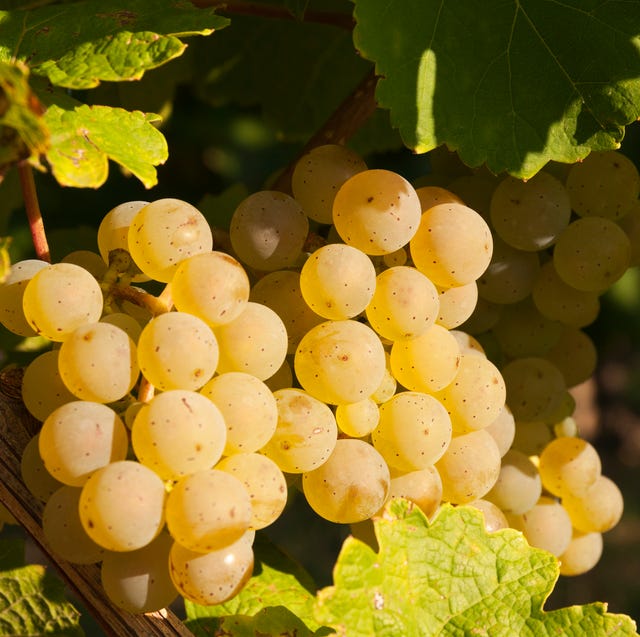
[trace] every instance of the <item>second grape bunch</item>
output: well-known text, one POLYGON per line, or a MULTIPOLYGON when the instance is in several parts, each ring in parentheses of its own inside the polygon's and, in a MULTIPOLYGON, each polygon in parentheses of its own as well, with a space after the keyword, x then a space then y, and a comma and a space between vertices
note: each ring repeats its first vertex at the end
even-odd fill
POLYGON ((532 543, 559 556, 563 574, 584 573, 600 558, 601 534, 618 523, 623 503, 615 484, 602 475, 598 453, 571 428, 572 403, 567 388, 591 372, 590 344, 579 330, 603 289, 626 269, 621 206, 595 220, 575 231, 566 187, 553 176, 523 185, 504 179, 490 197, 482 176, 472 175, 450 186, 414 186, 393 171, 368 169, 363 160, 344 146, 318 147, 300 160, 293 175, 293 197, 276 191, 260 191, 242 202, 231 219, 227 251, 214 247, 212 231, 200 211, 184 201, 126 202, 106 214, 97 234, 100 255, 72 255, 56 265, 32 260, 14 264, 0 291, 0 319, 7 329, 24 336, 39 334, 53 342, 24 371, 24 405, 44 424, 23 455, 23 480, 45 504, 43 525, 53 551, 75 563, 101 562, 104 587, 113 602, 134 613, 166 607, 179 594, 200 604, 217 604, 235 595, 252 574, 254 534, 283 515, 290 488, 300 489, 313 509, 329 521, 351 525, 357 535, 392 497, 406 497, 432 517, 444 502, 481 508, 489 531, 513 525, 532 543), (608 249, 608 263, 589 255, 587 276, 574 246, 608 249), (501 348, 493 363, 473 334, 497 340, 501 348), (157 298, 144 290, 149 279, 167 285, 157 298), (573 349, 586 350, 584 370, 575 371, 573 349), (528 196, 545 202, 535 213, 525 209, 528 196), (489 198, 491 209, 474 204, 489 198))

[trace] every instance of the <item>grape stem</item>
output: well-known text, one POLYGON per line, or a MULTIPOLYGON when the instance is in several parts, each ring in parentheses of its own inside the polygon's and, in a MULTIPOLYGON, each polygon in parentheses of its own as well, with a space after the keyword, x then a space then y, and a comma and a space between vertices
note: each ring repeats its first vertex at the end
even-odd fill
POLYGON ((154 317, 172 310, 172 302, 170 292, 167 292, 167 288, 157 297, 144 290, 128 285, 116 285, 110 287, 108 292, 112 298, 129 301, 140 307, 147 309, 154 317))
POLYGON ((33 172, 31 165, 26 161, 22 161, 18 163, 18 170, 25 208, 30 228, 33 243, 37 258, 44 261, 51 263, 51 257, 45 232, 44 225, 39 205, 33 172))

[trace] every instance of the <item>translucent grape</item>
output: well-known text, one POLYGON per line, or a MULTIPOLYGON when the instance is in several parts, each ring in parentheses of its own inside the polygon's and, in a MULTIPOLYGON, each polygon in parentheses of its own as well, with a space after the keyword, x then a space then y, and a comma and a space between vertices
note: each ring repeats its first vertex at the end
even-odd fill
POLYGON ((393 374, 399 383, 408 389, 428 393, 441 390, 452 382, 458 371, 460 363, 460 348, 455 338, 443 327, 437 324, 431 326, 426 332, 413 339, 394 342, 391 350, 390 363, 393 374))
POLYGON ((224 454, 248 453, 257 451, 269 441, 276 429, 278 418, 278 412, 276 400, 271 391, 264 382, 252 375, 241 372, 228 372, 217 375, 201 389, 200 393, 214 403, 223 416, 227 432, 224 454))
POLYGON ((595 371, 597 362, 597 350, 591 338, 583 331, 573 327, 566 327, 555 345, 545 353, 544 357, 551 361, 562 373, 567 387, 571 388, 589 379, 595 371))
POLYGON ((483 430, 479 430, 453 437, 449 446, 440 460, 436 463, 436 467, 442 479, 443 487, 443 500, 455 504, 465 504, 483 497, 492 488, 499 476, 501 463, 501 457, 497 446, 490 434, 483 430))
POLYGON ((414 267, 399 266, 384 270, 376 277, 374 294, 366 310, 366 316, 372 328, 383 337, 394 341, 414 338, 426 332, 434 323, 438 315, 440 307, 438 291, 431 281, 414 267))
POLYGON ((42 529, 48 545, 57 556, 74 564, 92 564, 98 562, 106 556, 106 550, 91 539, 82 525, 79 513, 80 488, 69 486, 60 486, 48 499, 42 514, 42 529))
POLYGON ((378 405, 371 397, 358 402, 338 405, 335 411, 336 422, 340 430, 349 436, 359 438, 368 435, 377 426, 380 416, 378 405))
POLYGON ((439 294, 439 310, 436 322, 446 328, 451 330, 461 325, 470 318, 476 307, 478 300, 478 286, 475 280, 465 285, 452 287, 440 287, 436 286, 439 294))
POLYGON ((360 250, 344 244, 329 244, 317 249, 307 260, 300 271, 300 287, 304 300, 315 313, 327 319, 342 320, 354 317, 361 313, 370 302, 376 286, 376 273, 371 259, 360 250))
POLYGON ((618 486, 608 477, 601 475, 590 485, 586 489, 575 492, 564 492, 562 498, 562 503, 567 511, 573 525, 578 530, 586 533, 591 532, 598 532, 603 533, 612 529, 621 519, 624 507, 623 497, 618 486))
POLYGON ((389 465, 403 471, 410 471, 422 469, 434 464, 445 452, 451 440, 452 430, 451 421, 444 406, 434 397, 426 393, 404 391, 395 395, 388 401, 380 406, 380 420, 371 435, 373 444, 389 465))
POLYGON ((212 605, 219 604, 235 596, 249 579, 252 573, 254 560, 251 542, 244 536, 234 543, 217 550, 204 553, 192 551, 175 542, 170 552, 169 563, 170 576, 178 592, 188 600, 201 605, 212 605))
POLYGON ((438 204, 422 214, 419 228, 410 242, 410 251, 415 267, 422 272, 435 284, 442 287, 462 286, 478 279, 486 269, 491 259, 493 241, 489 227, 477 212, 461 204, 438 204))
POLYGON ((415 233, 420 222, 421 208, 418 196, 409 182, 398 174, 387 170, 375 169, 360 172, 348 179, 340 188, 335 198, 333 206, 333 224, 344 242, 370 255, 381 255, 391 253, 407 244, 415 233))
POLYGON ((239 262, 231 256, 221 252, 214 251, 194 256, 181 262, 172 278, 171 287, 172 297, 176 308, 180 311, 195 315, 213 327, 227 323, 238 317, 245 307, 249 297, 250 284, 247 274, 239 262))
POLYGON ((175 541, 192 551, 206 552, 219 549, 238 540, 248 530, 252 517, 252 510, 248 491, 239 479, 228 473, 214 469, 209 469, 191 474, 183 477, 175 483, 167 498, 166 507, 166 519, 167 527, 175 541))
POLYGON ((530 422, 517 422, 513 444, 513 448, 521 451, 530 456, 534 456, 539 455, 546 445, 552 440, 553 436, 551 429, 545 422, 535 421, 530 422))
POLYGON ((495 419, 488 425, 484 428, 494 439, 498 447, 501 456, 504 457, 505 453, 510 449, 514 441, 516 428, 515 420, 511 411, 506 404, 504 405, 495 419))
POLYGON ((509 527, 509 523, 506 517, 498 507, 494 504, 485 499, 479 499, 468 503, 468 505, 482 511, 484 518, 485 530, 490 533, 509 527))
POLYGON ((167 312, 152 319, 143 329, 138 341, 137 358, 142 373, 151 384, 164 391, 174 389, 197 390, 210 380, 217 368, 219 355, 218 343, 210 327, 200 318, 184 312, 167 312))
POLYGON ((455 203, 464 204, 460 197, 447 189, 437 186, 423 186, 416 189, 416 193, 420 201, 422 213, 423 212, 436 205, 444 203, 455 203))
POLYGON ((36 273, 50 266, 47 262, 35 259, 27 259, 13 264, 4 280, 0 285, 0 323, 10 331, 21 336, 33 336, 37 333, 34 328, 25 317, 23 309, 23 298, 25 289, 28 283, 36 273))
POLYGON ((62 263, 69 263, 77 265, 88 271, 97 281, 102 281, 107 270, 107 266, 100 255, 98 253, 88 250, 76 250, 65 255, 61 260, 62 263))
POLYGON ((133 551, 147 545, 159 534, 163 527, 166 494, 164 482, 154 471, 136 461, 124 460, 111 463, 92 474, 82 489, 79 504, 80 519, 87 534, 98 544, 111 551, 133 551))
POLYGON ((271 309, 263 305, 249 301, 240 314, 234 320, 219 326, 214 329, 219 348, 218 373, 237 371, 251 374, 262 380, 269 378, 279 369, 286 357, 288 346, 288 340, 285 326, 279 316, 271 309))
POLYGON ((226 427, 222 413, 209 399, 198 393, 187 390, 169 390, 156 395, 138 411, 132 427, 131 438, 134 451, 139 461, 152 469, 164 480, 176 480, 182 476, 212 467, 221 458, 226 442, 226 427))
POLYGON ((100 320, 100 322, 107 323, 118 327, 124 331, 130 337, 134 343, 137 343, 142 330, 142 326, 139 321, 129 314, 122 312, 115 312, 113 313, 104 315, 100 320))
POLYGON ((63 484, 57 480, 48 472, 40 455, 39 450, 39 434, 32 437, 23 450, 21 458, 20 471, 23 482, 32 495, 42 502, 46 502, 53 493, 60 488, 63 484))
POLYGON ((59 372, 58 365, 59 350, 52 350, 43 353, 36 357, 25 369, 21 387, 22 398, 25 406, 36 419, 43 421, 48 417, 50 413, 67 402, 76 401, 77 397, 73 395, 65 385, 59 372))
POLYGON ((240 261, 252 268, 263 271, 274 271, 294 265, 301 255, 309 230, 309 221, 298 201, 285 193, 265 190, 254 193, 242 201, 233 214, 230 224, 230 239, 235 253, 240 261))
POLYGON ((47 469, 58 481, 71 486, 83 486, 93 472, 113 462, 124 459, 127 452, 128 440, 125 426, 116 413, 108 406, 98 403, 86 401, 74 401, 65 404, 52 412, 43 423, 39 438, 39 451, 47 469))
POLYGON ((398 497, 408 499, 418 506, 427 517, 433 516, 440 506, 442 498, 442 481, 438 472, 434 466, 429 466, 422 469, 408 472, 399 472, 391 467, 391 477, 388 498, 398 497))
POLYGON ((272 309, 282 320, 287 330, 288 344, 288 354, 294 353, 300 340, 310 329, 325 320, 309 307, 302 294, 300 282, 300 274, 292 270, 283 270, 269 273, 259 279, 251 289, 249 299, 254 302, 259 303, 272 309))
POLYGON ((406 265, 408 260, 408 254, 406 248, 401 248, 389 254, 382 255, 382 259, 383 263, 388 267, 394 267, 399 266, 406 265))
POLYGON ((213 245, 212 234, 208 223, 202 213, 189 203, 176 199, 167 198, 154 201, 140 208, 131 221, 128 234, 128 249, 137 266, 144 274, 157 281, 170 282, 181 261, 194 255, 211 252, 213 245))
POLYGON ((559 237, 554 249, 553 262, 558 275, 569 285, 581 291, 603 292, 622 276, 629 266, 631 254, 630 240, 625 233, 615 222, 605 218, 595 217, 584 217, 571 223, 559 237))
POLYGON ((215 466, 216 470, 224 471, 232 475, 242 482, 249 494, 252 511, 252 515, 249 528, 255 530, 261 529, 275 522, 283 511, 287 501, 287 484, 283 473, 276 463, 266 456, 258 453, 241 453, 224 458, 215 466))
POLYGON ((136 345, 122 329, 109 323, 97 322, 83 325, 74 330, 65 340, 59 350, 58 365, 61 378, 71 393, 83 400, 105 403, 115 402, 129 393, 137 381, 139 374, 139 369, 136 354, 136 345))
POLYGON ((104 556, 101 568, 101 583, 109 599, 118 607, 132 613, 145 613, 157 611, 169 606, 179 594, 173 583, 168 568, 170 550, 174 542, 168 533, 162 532, 149 544, 139 549, 122 553, 111 552, 104 556))
POLYGON ((314 470, 303 474, 302 479, 303 492, 311 508, 322 517, 333 522, 346 524, 358 522, 371 517, 381 508, 388 496, 390 479, 389 470, 383 458, 374 447, 363 441, 355 439, 340 439, 326 462, 314 470))
POLYGON ((570 543, 564 552, 559 556, 560 566, 560 574, 566 576, 574 576, 584 574, 593 568, 599 562, 603 549, 603 543, 602 534, 594 532, 590 533, 583 533, 574 530, 570 543))
POLYGON ((307 392, 325 403, 336 404, 357 402, 371 395, 378 387, 383 377, 385 368, 385 353, 379 338, 371 328, 354 320, 327 321, 313 328, 302 338, 297 349, 294 360, 294 367, 298 381, 307 392))
POLYGON ((294 169, 291 180, 291 185, 293 196, 300 204, 308 217, 323 224, 331 224, 333 203, 337 191, 348 178, 367 169, 366 163, 357 153, 343 145, 333 144, 328 144, 314 147, 298 161, 294 169))
POLYGON ((490 216, 495 231, 505 242, 517 249, 528 251, 538 251, 553 245, 562 231, 566 228, 570 220, 571 208, 569 197, 562 183, 550 174, 544 172, 540 172, 526 182, 511 176, 506 177, 498 184, 491 199, 490 216))
POLYGON ((447 184, 447 189, 459 196, 467 206, 477 211, 487 221, 490 217, 490 210, 491 198, 499 180, 497 177, 491 176, 490 178, 484 175, 476 174, 470 175, 462 175, 454 179, 447 184))
POLYGON ((293 388, 286 388, 274 392, 278 413, 278 422, 275 432, 266 445, 261 449, 262 453, 273 460, 284 473, 300 473, 313 470, 325 462, 335 447, 337 436, 337 426, 333 412, 327 405, 301 390, 293 388))
POLYGON ((99 284, 91 274, 79 266, 65 263, 59 263, 45 267, 35 273, 24 290, 23 307, 25 318, 35 332, 53 341, 63 341, 78 327, 86 323, 93 323, 98 321, 102 313, 103 299, 99 284))
POLYGON ((383 373, 383 377, 380 383, 370 397, 372 399, 378 404, 383 403, 390 399, 395 394, 397 386, 396 380, 389 369, 390 363, 388 354, 385 351, 385 356, 387 359, 387 365, 383 373))
POLYGON ((469 334, 460 330, 449 330, 450 334, 455 338, 459 345, 461 354, 479 355, 484 358, 487 357, 483 347, 477 339, 469 334))
POLYGON ((460 325, 461 329, 470 334, 475 335, 481 334, 493 328, 497 323, 505 306, 501 304, 492 303, 481 298, 478 298, 475 309, 469 319, 460 325))
POLYGON ((605 217, 612 220, 623 218, 636 202, 640 193, 640 177, 634 163, 622 153, 615 151, 597 151, 589 154, 583 161, 572 165, 567 175, 566 186, 573 210, 582 217, 592 216, 605 217))

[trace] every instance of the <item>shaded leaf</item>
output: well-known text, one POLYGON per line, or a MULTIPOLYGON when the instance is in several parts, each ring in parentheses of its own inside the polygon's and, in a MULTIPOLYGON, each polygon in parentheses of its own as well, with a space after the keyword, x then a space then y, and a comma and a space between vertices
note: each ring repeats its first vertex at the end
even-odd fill
POLYGON ((557 579, 559 571, 557 559, 549 553, 530 547, 519 532, 509 529, 490 534, 486 534, 481 513, 473 508, 444 506, 431 523, 419 510, 405 500, 393 500, 382 517, 374 522, 380 551, 376 553, 367 545, 353 538, 345 541, 334 572, 335 585, 319 591, 316 615, 318 621, 335 628, 337 634, 352 637, 398 637, 419 637, 450 635, 490 635, 494 637, 566 635, 601 637, 608 635, 636 635, 634 622, 626 616, 606 613, 606 605, 599 603, 545 612, 542 607, 557 579))
POLYGON ((548 161, 575 162, 593 150, 617 148, 624 134, 624 127, 640 116, 640 1, 570 0, 560 3, 549 0, 428 2, 420 0, 356 0, 354 42, 364 57, 375 62, 381 78, 376 92, 380 106, 390 109, 392 122, 409 148, 424 153, 446 142, 470 167, 485 163, 496 173, 506 170, 519 177, 530 177, 548 161))

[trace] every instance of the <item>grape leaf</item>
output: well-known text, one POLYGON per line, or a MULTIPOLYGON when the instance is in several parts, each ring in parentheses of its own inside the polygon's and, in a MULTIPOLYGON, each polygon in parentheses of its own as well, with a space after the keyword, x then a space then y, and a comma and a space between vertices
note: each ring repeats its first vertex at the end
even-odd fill
POLYGON ((316 615, 318 621, 335 629, 337 635, 391 637, 419 637, 450 635, 490 635, 494 637, 568 635, 599 637, 610 635, 636 635, 634 622, 626 616, 606 613, 606 604, 598 603, 544 612, 542 607, 558 577, 558 561, 550 553, 529 547, 521 534, 511 528, 488 535, 484 529, 482 514, 474 508, 445 505, 431 523, 418 509, 405 500, 393 499, 382 518, 374 522, 380 551, 376 553, 364 543, 351 537, 345 541, 334 571, 334 585, 318 592, 316 615))
POLYGON ((82 637, 84 633, 79 623, 79 612, 65 599, 63 585, 46 571, 42 565, 33 565, 0 571, 0 634, 8 637, 14 635, 18 637, 31 636, 82 637))
POLYGON ((327 635, 329 631, 314 620, 313 611, 315 587, 309 575, 297 564, 259 534, 254 544, 255 560, 254 574, 245 588, 235 597, 220 605, 204 607, 185 600, 187 618, 186 625, 197 637, 212 635, 232 635, 236 637, 254 637, 258 635, 269 635, 307 637, 327 635))
POLYGON ((75 106, 51 104, 47 110, 44 118, 51 134, 51 147, 46 156, 55 177, 60 184, 66 186, 97 188, 105 182, 108 174, 108 159, 113 160, 140 179, 146 188, 150 188, 157 182, 155 166, 167 160, 168 152, 165 138, 152 124, 159 116, 136 111, 130 112, 123 109, 104 106, 90 106, 79 103, 75 106))
POLYGON ((378 74, 382 76, 376 91, 379 105, 391 111, 392 124, 398 128, 407 147, 423 153, 444 143, 457 152, 465 163, 476 167, 484 162, 496 173, 506 170, 519 177, 532 177, 547 161, 576 162, 593 150, 617 148, 624 134, 624 127, 640 116, 640 2, 587 0, 545 1, 538 0, 430 2, 419 0, 356 0, 354 42, 364 57, 375 62, 378 74))
POLYGON ((116 81, 139 79, 145 71, 156 67, 182 54, 186 46, 179 38, 198 34, 207 35, 226 26, 229 20, 215 14, 215 9, 197 9, 190 3, 178 0, 130 0, 126 3, 116 0, 87 0, 62 5, 44 6, 32 9, 0 12, 0 60, 16 59, 28 63, 34 72, 46 76, 55 85, 78 89, 95 87, 103 80, 116 81))

